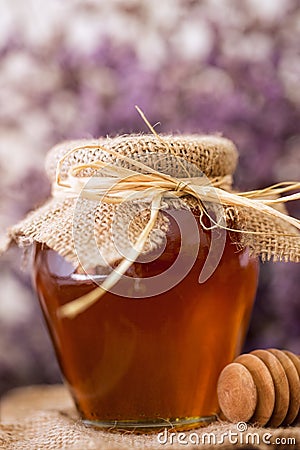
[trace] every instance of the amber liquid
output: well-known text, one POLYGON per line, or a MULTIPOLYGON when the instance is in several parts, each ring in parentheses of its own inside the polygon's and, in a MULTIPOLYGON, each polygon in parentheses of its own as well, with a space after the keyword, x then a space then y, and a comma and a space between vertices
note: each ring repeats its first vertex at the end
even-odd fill
MULTIPOLYGON (((79 411, 85 420, 98 422, 103 425, 120 424, 124 427, 129 423, 153 426, 172 423, 187 429, 189 423, 199 424, 202 418, 213 417, 218 411, 216 389, 217 379, 223 367, 240 352, 247 328, 257 285, 258 267, 257 261, 248 257, 247 250, 238 251, 228 238, 221 261, 213 275, 203 284, 198 284, 198 278, 210 245, 210 233, 200 229, 201 245, 196 262, 187 276, 178 284, 168 291, 152 297, 139 299, 125 297, 108 292, 94 305, 74 319, 59 318, 57 311, 60 306, 94 289, 95 285, 88 277, 78 280, 69 264, 54 251, 37 245, 35 260, 35 277, 36 287, 54 344, 62 372, 69 385, 79 411)), ((157 260, 149 263, 135 263, 127 274, 148 277, 166 269, 176 258, 180 247, 180 235, 172 220, 164 252, 157 260)))

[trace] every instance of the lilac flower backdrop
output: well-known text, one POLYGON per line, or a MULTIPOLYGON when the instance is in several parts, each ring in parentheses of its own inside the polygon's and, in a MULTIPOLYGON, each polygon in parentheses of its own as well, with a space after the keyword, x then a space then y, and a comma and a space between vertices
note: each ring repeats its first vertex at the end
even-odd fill
MULTIPOLYGON (((160 121, 159 132, 221 132, 235 141, 240 150, 240 162, 235 184, 243 189, 261 187, 278 181, 299 179, 300 145, 300 3, 296 0, 201 0, 171 0, 144 2, 137 0, 85 1, 61 2, 57 0, 42 3, 38 0, 8 2, 0 0, 0 231, 4 229, 46 198, 49 193, 49 186, 43 172, 43 159, 46 151, 60 139, 96 136, 147 130, 133 106, 138 103, 152 123, 160 121)), ((1 281, 0 300, 0 392, 20 384, 58 381, 58 371, 37 302, 32 291, 29 273, 20 271, 21 252, 14 250, 0 258, 1 281)), ((299 266, 295 264, 264 264, 261 269, 261 277, 254 314, 245 349, 271 346, 286 347, 300 354, 300 329, 299 266)), ((290 206, 291 213, 300 215, 297 205, 290 206)))

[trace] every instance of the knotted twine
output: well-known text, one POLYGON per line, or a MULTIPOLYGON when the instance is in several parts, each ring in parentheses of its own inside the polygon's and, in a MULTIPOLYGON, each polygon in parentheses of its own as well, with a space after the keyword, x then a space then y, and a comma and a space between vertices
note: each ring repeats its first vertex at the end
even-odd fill
POLYGON ((32 213, 19 224, 8 230, 9 243, 14 241, 23 246, 35 241, 46 244, 76 265, 76 251, 83 246, 83 254, 90 260, 88 264, 109 266, 111 262, 118 261, 118 265, 101 285, 86 295, 63 306, 60 311, 62 316, 74 317, 99 300, 104 293, 117 283, 130 266, 145 249, 148 241, 152 239, 155 245, 160 245, 162 233, 155 233, 155 229, 166 231, 168 222, 161 211, 177 205, 176 200, 184 199, 186 205, 198 205, 200 212, 200 224, 206 229, 217 227, 232 231, 239 235, 238 244, 243 247, 248 246, 252 255, 260 255, 263 260, 300 261, 300 220, 289 216, 282 207, 284 203, 300 199, 300 192, 279 196, 300 189, 300 182, 284 182, 263 189, 246 192, 233 192, 231 188, 232 175, 236 160, 236 151, 232 142, 219 136, 158 136, 149 123, 153 135, 134 135, 80 142, 68 142, 54 148, 47 160, 48 173, 53 174, 53 159, 57 162, 52 189, 52 198, 43 206, 32 213), (134 230, 131 234, 132 247, 125 257, 112 252, 112 217, 116 212, 116 207, 125 204, 129 213, 137 207, 137 217, 141 209, 148 209, 147 221, 137 219, 134 230), (93 222, 96 242, 108 257, 99 259, 84 233, 87 221, 93 222), (215 220, 205 206, 208 202, 222 205, 222 215, 215 220), (182 162, 198 165, 198 172, 191 174, 182 162), (206 215, 210 219, 211 227, 206 227, 203 219, 206 215), (79 242, 69 242, 72 234, 79 238, 79 242), (76 214, 76 231, 74 235, 74 210, 76 214), (186 172, 187 176, 177 176, 181 172, 186 172), (147 156, 146 161, 142 162, 141 156, 147 156))
MULTIPOLYGON (((236 193, 229 192, 219 187, 228 182, 228 177, 218 178, 207 181, 202 177, 177 178, 161 173, 138 161, 131 161, 128 157, 119 155, 112 150, 108 150, 104 147, 98 145, 103 151, 107 151, 113 156, 118 157, 138 168, 150 172, 149 174, 142 174, 134 170, 111 165, 102 161, 81 165, 74 166, 68 173, 67 180, 62 181, 60 177, 60 166, 64 160, 70 153, 66 154, 59 162, 56 181, 52 191, 54 196, 70 196, 76 198, 80 195, 83 198, 116 204, 125 202, 129 194, 131 200, 143 200, 147 198, 150 202, 150 217, 148 222, 130 251, 117 267, 100 286, 90 293, 61 307, 61 315, 69 317, 73 317, 82 312, 100 298, 103 294, 114 286, 142 252, 147 239, 154 227, 163 198, 173 197, 192 196, 199 202, 200 210, 200 222, 203 228, 212 229, 203 223, 203 215, 207 215, 216 227, 224 227, 221 223, 214 220, 202 205, 204 200, 208 202, 218 202, 227 207, 244 207, 275 219, 280 219, 300 230, 300 221, 273 208, 272 205, 293 200, 300 199, 300 193, 292 194, 282 198, 269 199, 269 197, 300 188, 300 183, 287 182, 275 185, 262 190, 236 193), (88 183, 89 177, 77 175, 84 171, 92 169, 97 171, 103 168, 111 177, 95 177, 88 183)), ((226 230, 247 234, 262 235, 261 231, 243 230, 235 229, 225 226, 226 230)), ((70 151, 75 152, 82 148, 78 147, 70 151)), ((298 234, 292 234, 291 236, 299 239, 298 234)), ((86 146, 86 148, 95 148, 95 146, 86 146)), ((276 232, 279 237, 283 233, 276 232)))

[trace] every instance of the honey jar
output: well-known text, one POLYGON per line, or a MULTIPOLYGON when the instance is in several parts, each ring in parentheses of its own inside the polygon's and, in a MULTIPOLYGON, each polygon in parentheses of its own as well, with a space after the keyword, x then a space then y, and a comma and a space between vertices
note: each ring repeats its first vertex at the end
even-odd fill
MULTIPOLYGON (((258 264, 256 258, 250 258, 246 250, 240 251, 227 239, 223 256, 213 275, 204 284, 199 284, 198 277, 208 252, 210 236, 199 227, 201 235, 201 246, 194 265, 186 277, 175 286, 162 294, 140 299, 127 297, 108 292, 93 306, 73 319, 60 318, 58 312, 59 307, 93 289, 95 285, 87 276, 79 275, 54 251, 37 245, 34 266, 36 287, 54 344, 62 372, 71 390, 78 408, 85 421, 107 427, 136 428, 162 428, 170 425, 187 428, 212 421, 218 412, 216 392, 217 379, 223 367, 240 353, 249 321, 257 284, 258 264)), ((133 274, 141 279, 156 274, 174 261, 180 250, 180 236, 174 226, 168 230, 166 247, 159 257, 151 263, 135 263, 131 266, 129 276, 133 274)))
POLYGON ((36 290, 57 355, 63 377, 71 392, 80 415, 86 424, 101 427, 140 431, 161 429, 170 426, 179 429, 188 429, 211 422, 218 415, 217 381, 222 369, 240 353, 249 323, 258 280, 258 257, 292 260, 299 260, 299 244, 294 241, 296 221, 273 207, 270 192, 235 193, 230 187, 237 160, 237 150, 232 142, 219 136, 175 136, 139 135, 94 140, 65 142, 53 148, 46 159, 46 169, 52 184, 52 196, 47 203, 31 213, 9 231, 9 240, 23 246, 34 244, 35 251, 33 273, 36 290))

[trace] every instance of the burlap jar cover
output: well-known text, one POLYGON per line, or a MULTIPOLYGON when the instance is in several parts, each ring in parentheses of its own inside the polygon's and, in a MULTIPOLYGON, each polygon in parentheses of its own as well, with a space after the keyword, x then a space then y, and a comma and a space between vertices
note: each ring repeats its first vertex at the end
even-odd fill
MULTIPOLYGON (((283 205, 286 201, 300 199, 299 193, 277 198, 280 194, 300 188, 300 183, 282 183, 262 190, 238 193, 233 191, 231 184, 238 157, 236 147, 230 140, 215 135, 195 135, 162 136, 154 135, 131 135, 93 140, 69 141, 55 146, 48 154, 46 160, 46 170, 53 187, 51 197, 43 206, 32 212, 23 220, 9 230, 5 249, 14 241, 21 247, 37 242, 45 244, 78 267, 79 262, 86 270, 99 266, 109 269, 112 265, 121 264, 121 273, 125 271, 141 252, 145 253, 160 245, 168 228, 168 219, 163 211, 172 208, 188 208, 197 204, 203 216, 208 216, 213 222, 212 226, 233 231, 239 246, 248 247, 251 254, 261 256, 262 260, 300 261, 300 241, 299 237, 300 221, 287 215, 283 205), (217 204, 221 206, 221 218, 213 219, 207 212, 207 204, 217 204), (123 239, 134 248, 130 258, 125 258, 122 251, 123 239), (120 245, 116 245, 116 236, 120 245)), ((78 313, 98 298, 101 292, 97 292, 87 303, 74 305, 75 309, 66 311, 70 315, 78 313)), ((112 277, 111 284, 117 283, 118 278, 112 277)))

